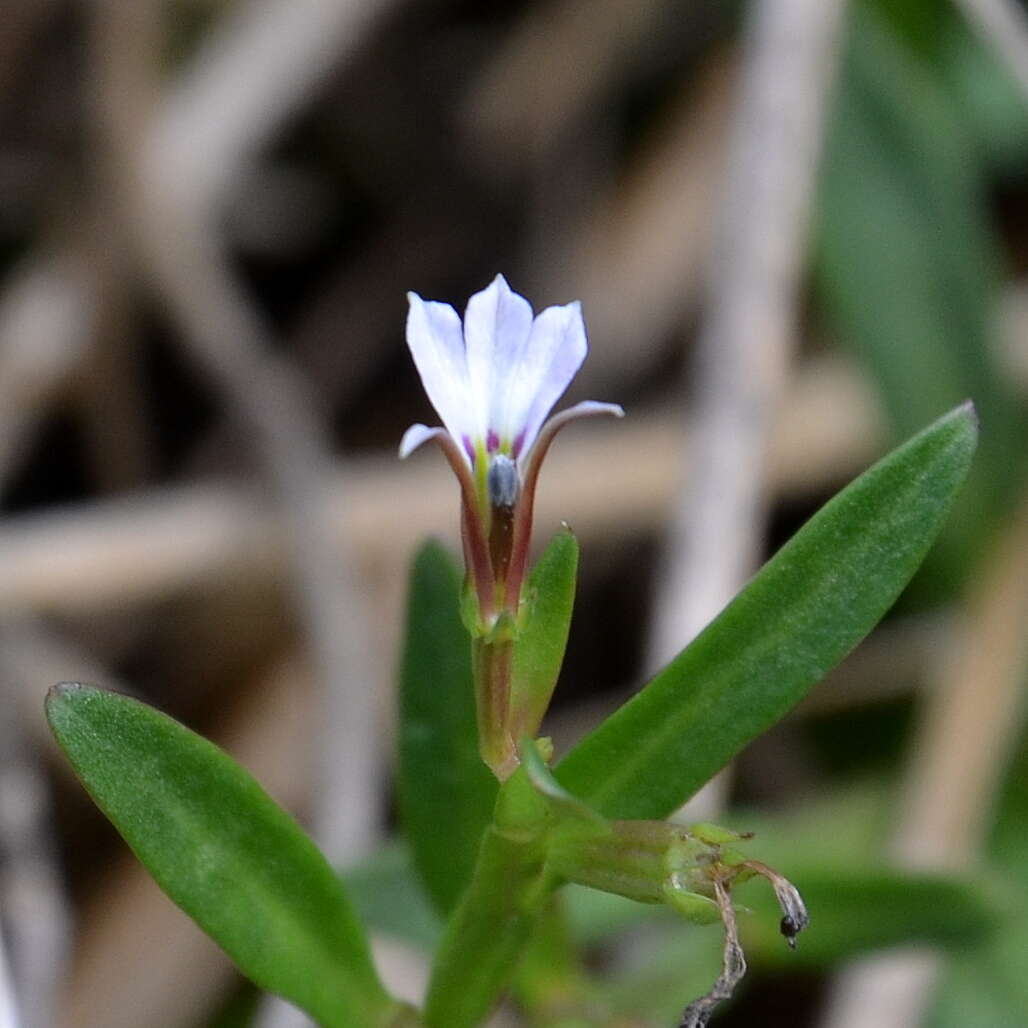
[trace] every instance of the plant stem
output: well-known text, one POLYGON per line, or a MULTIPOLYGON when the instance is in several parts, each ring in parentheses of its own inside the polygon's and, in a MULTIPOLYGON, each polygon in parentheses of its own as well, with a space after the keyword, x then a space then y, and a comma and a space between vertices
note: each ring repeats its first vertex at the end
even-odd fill
POLYGON ((513 639, 478 638, 473 641, 473 658, 480 750, 483 761, 490 767, 500 781, 505 781, 518 765, 516 749, 509 727, 511 679, 513 656, 513 639))
POLYGON ((449 922, 435 959, 423 1019, 427 1028, 474 1028, 485 1019, 512 977, 531 932, 553 888, 550 876, 544 871, 546 810, 522 772, 517 772, 501 789, 494 822, 485 834, 472 880, 449 922))
POLYGON ((571 933, 563 903, 557 895, 550 895, 521 960, 512 990, 518 1003, 525 1011, 531 1024, 539 1028, 578 1023, 575 1012, 586 1009, 591 996, 588 982, 571 933))

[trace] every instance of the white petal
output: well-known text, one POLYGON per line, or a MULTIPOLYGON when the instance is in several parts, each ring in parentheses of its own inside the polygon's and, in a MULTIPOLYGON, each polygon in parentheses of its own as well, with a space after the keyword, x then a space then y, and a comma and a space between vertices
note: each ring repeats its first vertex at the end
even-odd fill
POLYGON ((402 438, 399 448, 399 459, 405 459, 426 442, 436 438, 442 430, 438 428, 433 428, 417 422, 409 427, 402 438))
POLYGON ((595 401, 582 401, 560 412, 555 418, 561 419, 561 424, 581 418, 596 416, 612 416, 618 418, 625 418, 624 408, 619 404, 595 401))
POLYGON ((548 308, 537 316, 532 326, 529 339, 517 367, 511 371, 510 391, 507 402, 505 429, 515 438, 520 438, 520 453, 527 451, 531 446, 543 421, 579 369, 587 353, 586 333, 578 301, 565 306, 548 308))
POLYGON ((408 293, 409 309, 406 330, 407 341, 426 393, 450 434, 462 445, 465 438, 474 436, 474 420, 469 408, 468 377, 460 320, 455 310, 448 304, 422 300, 416 293, 408 293))
POLYGON ((522 453, 522 464, 526 468, 525 477, 529 476, 531 467, 541 458, 557 433, 568 424, 579 419, 598 416, 610 416, 622 418, 626 415, 620 404, 594 401, 583 401, 559 412, 545 422, 535 437, 533 448, 522 453), (542 453, 535 453, 540 449, 542 453))
POLYGON ((532 309, 527 300, 512 291, 502 275, 498 275, 488 287, 470 298, 465 312, 464 331, 470 392, 476 421, 482 436, 490 429, 501 430, 504 402, 509 390, 509 377, 522 358, 532 326, 532 309))

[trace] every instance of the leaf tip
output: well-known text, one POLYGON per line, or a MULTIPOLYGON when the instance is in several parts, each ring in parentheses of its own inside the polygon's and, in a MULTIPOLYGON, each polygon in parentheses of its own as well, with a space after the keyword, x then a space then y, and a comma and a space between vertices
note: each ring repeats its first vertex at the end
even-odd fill
POLYGON ((981 424, 977 408, 973 400, 968 399, 951 412, 950 420, 961 422, 962 449, 966 455, 966 459, 969 464, 978 446, 981 424))
POLYGON ((974 399, 968 398, 961 403, 951 409, 939 418, 939 422, 950 422, 960 420, 966 421, 972 428, 977 430, 980 425, 979 415, 974 399))
POLYGON ((86 690, 88 687, 82 683, 76 682, 62 682, 53 686, 48 690, 45 703, 48 712, 53 704, 86 690))
POLYGON ((965 467, 969 465, 979 441, 980 420, 974 400, 968 399, 943 415, 914 438, 925 438, 935 435, 942 439, 948 440, 950 445, 955 446, 955 452, 961 455, 961 462, 965 467))

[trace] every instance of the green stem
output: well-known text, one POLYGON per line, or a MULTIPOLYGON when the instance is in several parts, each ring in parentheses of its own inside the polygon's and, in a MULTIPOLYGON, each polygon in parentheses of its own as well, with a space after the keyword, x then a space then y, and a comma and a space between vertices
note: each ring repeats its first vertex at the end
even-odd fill
POLYGON ((472 880, 448 924, 434 962, 423 1018, 426 1028, 474 1028, 486 1018, 510 980, 554 884, 544 869, 546 810, 522 772, 515 774, 500 790, 494 824, 486 831, 472 880))
POLYGON ((511 681, 514 641, 509 638, 478 638, 473 641, 473 659, 480 752, 483 760, 501 781, 506 781, 517 766, 518 762, 515 744, 509 730, 511 681))
POLYGON ((533 935, 524 952, 513 987, 513 994, 533 1025, 539 1027, 561 1025, 574 1017, 576 1012, 585 1008, 589 994, 587 978, 571 933, 563 903, 558 895, 550 895, 533 935))
POLYGON ((394 1014, 387 1024, 386 1028, 425 1028, 424 1023, 417 1011, 412 1007, 407 1004, 399 1004, 396 1009, 394 1014))

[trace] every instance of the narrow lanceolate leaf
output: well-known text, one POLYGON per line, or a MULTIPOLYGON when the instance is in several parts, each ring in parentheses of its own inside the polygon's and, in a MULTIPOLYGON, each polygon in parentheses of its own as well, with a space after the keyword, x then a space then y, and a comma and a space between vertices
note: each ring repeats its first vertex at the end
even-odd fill
POLYGON ((325 1028, 351 1028, 355 1025, 388 1026, 399 1013, 398 1005, 387 996, 373 968, 363 931, 355 918, 340 880, 309 838, 286 812, 276 805, 249 774, 221 750, 172 719, 128 697, 77 684, 63 684, 50 691, 46 712, 55 737, 88 791, 166 893, 212 937, 256 984, 295 1003, 325 1028))
POLYGON ((939 530, 970 465, 978 435, 974 410, 968 403, 940 419, 871 468, 822 508, 697 638, 631 700, 576 747, 556 769, 557 780, 608 817, 661 819, 678 807, 751 740, 777 721, 876 624, 914 573, 939 530))
POLYGON ((402 819, 418 872, 438 912, 447 914, 469 881, 483 832, 490 819, 496 792, 496 780, 482 762, 478 748, 470 640, 460 614, 460 575, 451 557, 439 543, 429 541, 416 556, 411 576, 406 640, 401 669, 399 799, 402 819))
POLYGON ((512 733, 516 740, 523 735, 535 736, 547 709, 561 668, 567 643, 575 595, 578 560, 578 544, 572 532, 566 528, 558 533, 547 547, 530 575, 522 603, 527 607, 527 614, 519 632, 514 652, 511 689, 512 733))

